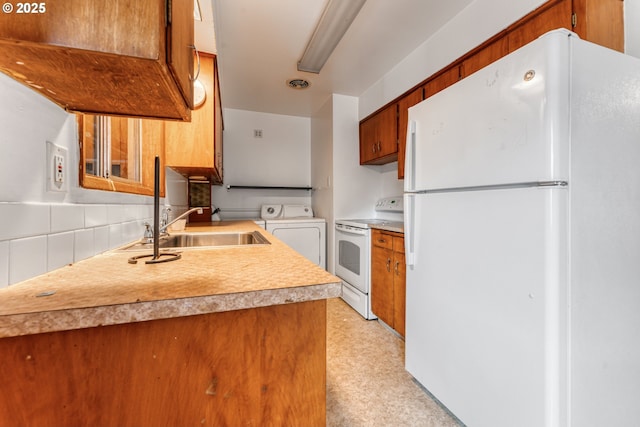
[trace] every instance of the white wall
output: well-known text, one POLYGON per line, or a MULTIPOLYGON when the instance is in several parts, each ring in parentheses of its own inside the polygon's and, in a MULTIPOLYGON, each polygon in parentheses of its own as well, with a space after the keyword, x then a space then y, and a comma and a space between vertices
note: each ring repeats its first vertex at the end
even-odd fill
POLYGON ((380 186, 380 173, 359 166, 357 98, 333 94, 312 118, 311 123, 312 182, 315 189, 313 196, 313 203, 315 215, 326 218, 327 224, 327 271, 334 272, 334 227, 336 218, 370 216, 375 196, 380 186))
POLYGON ((335 208, 333 196, 334 182, 334 172, 333 155, 334 151, 333 128, 333 103, 331 97, 311 119, 311 180, 314 191, 312 197, 312 207, 316 216, 325 218, 329 225, 333 219, 335 208))
POLYGON ((224 164, 224 186, 212 186, 212 204, 221 209, 221 219, 258 217, 260 206, 265 203, 311 204, 311 192, 302 190, 227 190, 226 185, 271 186, 297 186, 306 187, 311 185, 310 118, 279 115, 224 108, 223 160, 224 164), (262 130, 262 138, 253 137, 256 129, 262 130))
MULTIPOLYGON (((78 170, 79 148, 75 116, 68 113, 35 92, 0 73, 0 287, 13 284, 119 246, 142 236, 143 228, 142 223, 152 218, 152 198, 125 194, 83 189, 78 186, 78 170), (66 177, 68 181, 68 191, 62 193, 46 191, 47 176, 46 145, 47 140, 68 149, 66 177)), ((173 185, 175 195, 179 186, 173 185)))

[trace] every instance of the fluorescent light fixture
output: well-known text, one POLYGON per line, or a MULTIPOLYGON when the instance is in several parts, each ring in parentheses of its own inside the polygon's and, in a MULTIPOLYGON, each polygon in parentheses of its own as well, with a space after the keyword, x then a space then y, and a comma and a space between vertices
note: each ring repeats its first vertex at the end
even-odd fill
POLYGON ((366 0, 329 0, 326 7, 301 59, 298 63, 297 70, 314 73, 319 73, 329 57, 359 12, 366 0))

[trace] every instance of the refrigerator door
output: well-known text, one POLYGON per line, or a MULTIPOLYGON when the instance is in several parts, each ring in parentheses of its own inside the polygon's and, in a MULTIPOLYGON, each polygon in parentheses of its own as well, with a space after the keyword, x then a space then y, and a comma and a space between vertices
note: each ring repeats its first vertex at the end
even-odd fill
POLYGON ((409 120, 406 149, 405 172, 405 191, 410 192, 437 189, 543 181, 568 180, 569 130, 569 49, 571 33, 557 30, 542 37, 409 109, 409 120))
POLYGON ((415 262, 407 270, 406 341, 406 369, 465 424, 476 427, 525 426, 537 427, 565 425, 563 408, 566 403, 566 382, 562 374, 566 357, 566 274, 567 269, 566 230, 567 188, 519 188, 509 189, 408 195, 412 198, 415 262))

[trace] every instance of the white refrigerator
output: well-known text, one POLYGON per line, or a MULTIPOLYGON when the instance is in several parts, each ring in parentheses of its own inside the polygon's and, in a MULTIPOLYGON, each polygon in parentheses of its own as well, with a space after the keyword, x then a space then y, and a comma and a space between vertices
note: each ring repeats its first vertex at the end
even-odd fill
POLYGON ((410 109, 407 145, 404 206, 407 268, 406 370, 468 427, 628 426, 640 423, 640 60, 579 39, 576 34, 556 29, 410 109))

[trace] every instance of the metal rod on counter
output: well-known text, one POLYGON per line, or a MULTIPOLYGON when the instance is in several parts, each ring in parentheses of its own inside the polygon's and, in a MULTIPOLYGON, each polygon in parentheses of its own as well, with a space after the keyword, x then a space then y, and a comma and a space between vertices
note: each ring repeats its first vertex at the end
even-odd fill
POLYGON ((129 264, 136 264, 139 259, 148 258, 145 262, 145 264, 151 264, 162 263, 179 259, 181 258, 181 253, 169 252, 160 253, 159 249, 160 233, 160 163, 160 159, 157 155, 155 158, 154 183, 154 195, 153 230, 153 252, 154 253, 134 256, 128 259, 129 264))
POLYGON ((153 260, 159 259, 159 226, 160 214, 159 210, 160 196, 160 160, 159 156, 155 156, 154 183, 154 211, 153 234, 153 260))

